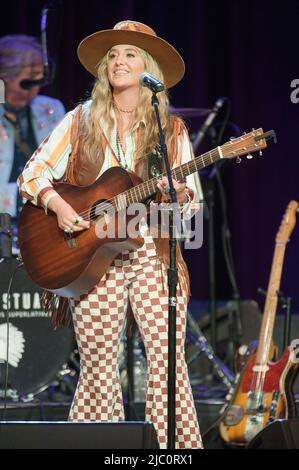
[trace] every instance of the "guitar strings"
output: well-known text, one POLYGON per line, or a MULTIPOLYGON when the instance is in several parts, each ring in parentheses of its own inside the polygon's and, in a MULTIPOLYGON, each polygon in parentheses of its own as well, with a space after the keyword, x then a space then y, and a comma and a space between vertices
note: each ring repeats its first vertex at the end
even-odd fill
MULTIPOLYGON (((115 199, 118 198, 122 201, 125 201, 130 198, 129 194, 133 192, 136 198, 138 196, 137 192, 138 190, 141 196, 141 187, 147 186, 146 190, 150 191, 150 185, 156 186, 157 181, 162 177, 156 177, 144 182, 139 184, 127 190, 120 194, 82 212, 77 214, 85 220, 89 221, 97 219, 100 215, 96 212, 104 212, 112 207, 115 207, 115 199), (89 216, 92 212, 94 215, 89 216)), ((207 166, 215 162, 213 158, 219 156, 218 148, 213 150, 196 158, 185 164, 172 170, 172 173, 178 173, 178 171, 182 171, 182 176, 187 176, 183 173, 182 166, 189 170, 194 164, 194 171, 189 172, 189 171, 187 175, 195 172, 200 169, 197 164, 200 163, 200 159, 202 160, 202 164, 201 168, 207 166)), ((146 199, 156 192, 152 190, 150 194, 145 194, 145 197, 142 199, 146 199)), ((164 172, 162 176, 167 176, 164 172)), ((141 199, 138 197, 137 201, 141 199)))
MULTIPOLYGON (((114 208, 114 199, 122 197, 125 201, 130 192, 135 192, 135 198, 137 195, 137 190, 141 194, 141 188, 157 182, 158 178, 153 178, 145 182, 139 184, 122 193, 95 206, 86 210, 79 214, 83 219, 88 221, 97 219, 99 215, 96 212, 108 210, 112 205, 114 208), (93 216, 89 217, 91 210, 94 214, 93 216)), ((219 159, 219 150, 216 148, 197 157, 179 167, 172 169, 172 174, 181 171, 183 177, 187 176, 201 169, 214 163, 219 159), (188 173, 184 174, 183 168, 188 170, 188 173), (194 164, 194 168, 190 171, 190 169, 194 164)), ((243 148, 242 151, 238 150, 238 154, 230 156, 232 157, 236 157, 251 151, 256 151, 260 149, 255 142, 254 144, 250 144, 243 148)), ((221 146, 222 153, 225 147, 229 147, 233 142, 227 142, 221 146)), ((154 194, 155 190, 150 194, 145 196, 143 199, 147 199, 152 194, 154 194)), ((232 149, 229 149, 230 153, 233 153, 232 149)), ((162 176, 166 176, 165 172, 162 176)), ((138 197, 137 201, 141 199, 138 197)))
MULTIPOLYGON (((269 360, 273 359, 269 357, 271 345, 271 340, 273 333, 275 318, 270 318, 271 322, 270 326, 266 324, 265 325, 262 330, 260 337, 268 336, 268 340, 263 340, 263 343, 266 342, 267 347, 265 352, 266 360, 262 360, 258 364, 256 359, 255 365, 267 367, 268 361, 269 360)), ((251 389, 259 392, 260 394, 263 390, 266 379, 267 370, 262 371, 254 372, 252 377, 251 384, 251 389)), ((276 311, 277 305, 277 294, 275 294, 275 297, 270 297, 270 303, 268 307, 268 310, 276 311), (276 305, 272 306, 273 301, 276 305)), ((276 244, 276 255, 279 262, 279 258, 283 258, 285 253, 285 245, 278 247, 276 244)), ((258 399, 261 400, 261 394, 258 399)), ((259 403, 259 405, 263 405, 263 403, 259 403)), ((260 345, 261 338, 259 342, 260 345)), ((275 264, 273 261, 273 265, 275 264)), ((282 259, 281 264, 282 266, 282 259)))

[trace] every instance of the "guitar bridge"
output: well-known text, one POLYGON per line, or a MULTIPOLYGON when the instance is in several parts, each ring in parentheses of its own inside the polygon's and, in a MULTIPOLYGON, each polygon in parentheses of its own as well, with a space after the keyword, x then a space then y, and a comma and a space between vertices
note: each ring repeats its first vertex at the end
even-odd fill
POLYGON ((66 236, 66 240, 69 247, 70 248, 72 249, 77 247, 76 239, 74 238, 72 234, 67 234, 66 236))

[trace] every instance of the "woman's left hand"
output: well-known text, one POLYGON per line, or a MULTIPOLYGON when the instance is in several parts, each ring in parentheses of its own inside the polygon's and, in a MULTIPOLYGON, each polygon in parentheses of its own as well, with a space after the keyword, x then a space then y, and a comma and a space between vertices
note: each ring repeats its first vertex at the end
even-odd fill
MULTIPOLYGON (((179 182, 175 180, 173 180, 174 189, 176 190, 177 200, 178 204, 183 204, 187 202, 188 198, 185 190, 186 188, 186 183, 184 182, 179 182)), ((157 186, 160 191, 165 198, 165 196, 169 199, 170 199, 169 190, 168 178, 165 176, 163 176, 162 179, 158 180, 158 182, 157 186)))

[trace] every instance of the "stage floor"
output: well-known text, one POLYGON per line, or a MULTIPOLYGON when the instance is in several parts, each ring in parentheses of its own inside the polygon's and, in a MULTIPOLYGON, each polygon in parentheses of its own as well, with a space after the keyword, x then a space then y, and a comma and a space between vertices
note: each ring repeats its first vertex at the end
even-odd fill
MULTIPOLYGON (((34 421, 42 422, 67 421, 69 410, 71 405, 71 401, 65 400, 65 395, 58 396, 58 401, 48 401, 46 392, 43 392, 39 397, 35 397, 34 401, 26 403, 18 402, 17 403, 9 402, 7 404, 6 410, 3 409, 3 402, 0 401, 0 421, 25 421, 30 422, 34 421)), ((224 404, 224 399, 205 399, 195 400, 195 403, 204 444, 205 449, 225 449, 230 448, 221 439, 218 431, 217 420, 219 418, 221 410, 224 404)), ((139 422, 144 420, 145 402, 135 402, 133 407, 130 411, 127 405, 125 408, 127 421, 139 422)), ((296 396, 297 414, 299 410, 299 395, 296 396)))

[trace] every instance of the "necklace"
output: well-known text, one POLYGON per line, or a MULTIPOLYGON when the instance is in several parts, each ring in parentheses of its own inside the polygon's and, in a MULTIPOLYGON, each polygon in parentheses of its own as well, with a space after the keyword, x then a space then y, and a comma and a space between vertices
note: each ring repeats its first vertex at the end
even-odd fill
POLYGON ((135 108, 132 110, 125 110, 118 107, 117 109, 121 112, 131 114, 133 114, 135 110, 135 108))
POLYGON ((133 114, 136 108, 134 108, 131 110, 126 110, 121 108, 117 105, 115 101, 114 100, 114 104, 117 110, 123 113, 132 114, 133 114))
POLYGON ((119 162, 122 167, 126 170, 128 169, 128 167, 127 163, 125 159, 125 155, 122 148, 118 132, 118 130, 116 130, 116 139, 117 157, 119 162), (122 162, 122 159, 124 161, 124 165, 122 162), (123 156, 123 158, 121 157, 123 156), (122 156, 121 155, 122 153, 122 156))

